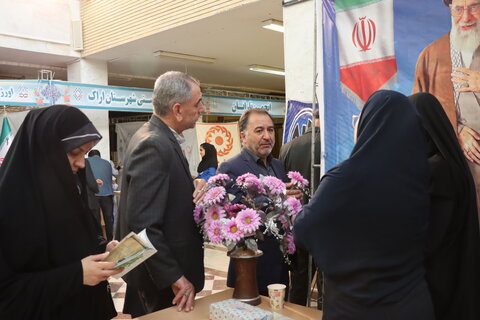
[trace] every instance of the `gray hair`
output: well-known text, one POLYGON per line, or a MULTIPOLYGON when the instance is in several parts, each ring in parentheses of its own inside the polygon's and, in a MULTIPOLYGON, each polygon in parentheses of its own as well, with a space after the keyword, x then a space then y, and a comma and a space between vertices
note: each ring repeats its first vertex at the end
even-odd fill
POLYGON ((177 103, 184 103, 191 99, 192 84, 196 84, 199 85, 199 81, 192 77, 182 72, 174 71, 169 71, 159 76, 155 82, 153 93, 153 104, 155 113, 160 116, 164 116, 170 113, 172 106, 177 103))

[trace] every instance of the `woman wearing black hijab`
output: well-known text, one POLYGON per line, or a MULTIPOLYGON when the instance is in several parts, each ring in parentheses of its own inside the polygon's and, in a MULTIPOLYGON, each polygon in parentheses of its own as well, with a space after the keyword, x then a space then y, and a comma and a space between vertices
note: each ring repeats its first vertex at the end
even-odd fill
POLYGON ((416 107, 421 117, 429 142, 428 162, 431 174, 429 191, 431 202, 425 267, 427 280, 431 294, 437 320, 480 320, 480 312, 479 308, 480 294, 479 234, 475 187, 469 168, 459 144, 453 128, 440 103, 434 96, 428 93, 418 93, 408 98, 416 107))
POLYGON ((295 239, 305 246, 325 275, 325 289, 324 320, 340 319, 345 320, 410 320, 415 319, 428 320, 433 319, 433 308, 424 275, 424 255, 429 213, 427 147, 420 119, 414 107, 404 95, 391 91, 378 91, 369 98, 364 107, 359 119, 355 145, 349 158, 332 169, 324 175, 313 198, 296 220, 294 226, 295 239))
POLYGON ((85 179, 85 155, 101 137, 93 125, 83 113, 74 107, 58 105, 30 111, 16 135, 0 170, 0 319, 111 319, 116 313, 105 279, 121 270, 111 270, 115 263, 101 262, 108 254, 96 235, 95 221, 87 206, 85 179))
POLYGON ((205 142, 200 145, 200 152, 202 159, 198 166, 197 172, 199 173, 197 178, 201 178, 207 180, 216 174, 216 170, 218 166, 217 153, 216 149, 212 144, 205 142))

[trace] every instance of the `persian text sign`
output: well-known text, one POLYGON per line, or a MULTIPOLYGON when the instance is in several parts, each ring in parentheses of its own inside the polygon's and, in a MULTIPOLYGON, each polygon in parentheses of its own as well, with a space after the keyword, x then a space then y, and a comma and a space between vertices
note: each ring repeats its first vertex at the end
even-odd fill
POLYGON ((152 112, 153 108, 152 101, 152 90, 133 88, 94 85, 57 81, 19 80, 21 81, 0 80, 0 105, 11 105, 34 106, 41 107, 56 104, 65 104, 72 105, 79 108, 116 110, 122 111, 143 111, 152 112))
POLYGON ((206 113, 214 115, 241 115, 246 110, 254 108, 260 108, 269 112, 272 117, 284 117, 285 111, 285 102, 278 100, 254 99, 231 97, 225 97, 204 95, 204 103, 206 106, 206 113))
MULTIPOLYGON (((41 107, 56 104, 68 104, 79 108, 116 110, 121 111, 142 111, 153 112, 152 98, 153 90, 147 89, 95 85, 58 81, 16 80, 0 80, 0 105, 36 106, 41 107)), ((246 109, 259 108, 267 110, 274 117, 284 117, 285 101, 261 99, 253 99, 204 95, 204 103, 206 107, 206 114, 219 115, 241 115, 246 109)))

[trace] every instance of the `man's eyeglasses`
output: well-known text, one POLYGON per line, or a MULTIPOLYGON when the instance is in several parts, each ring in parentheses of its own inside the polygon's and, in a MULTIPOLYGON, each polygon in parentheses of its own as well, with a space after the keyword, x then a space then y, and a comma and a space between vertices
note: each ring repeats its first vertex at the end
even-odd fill
POLYGON ((462 6, 454 6, 450 5, 450 7, 451 15, 454 17, 460 17, 464 14, 465 10, 469 10, 472 15, 480 15, 480 3, 476 3, 478 4, 473 4, 466 7, 462 6))
POLYGON ((351 124, 352 124, 352 128, 355 128, 356 123, 357 123, 360 116, 361 115, 352 115, 352 119, 351 124))

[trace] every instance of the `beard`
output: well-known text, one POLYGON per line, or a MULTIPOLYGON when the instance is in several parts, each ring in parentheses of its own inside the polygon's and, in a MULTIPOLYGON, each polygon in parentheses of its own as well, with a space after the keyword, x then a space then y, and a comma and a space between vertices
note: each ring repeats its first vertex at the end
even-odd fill
POLYGON ((476 26, 472 29, 464 31, 458 27, 468 25, 461 22, 460 21, 457 25, 454 20, 452 16, 452 26, 450 36, 452 39, 452 43, 455 50, 460 51, 467 51, 474 52, 480 45, 480 21, 477 22, 476 26))

